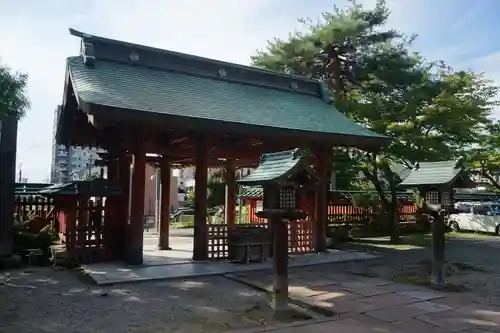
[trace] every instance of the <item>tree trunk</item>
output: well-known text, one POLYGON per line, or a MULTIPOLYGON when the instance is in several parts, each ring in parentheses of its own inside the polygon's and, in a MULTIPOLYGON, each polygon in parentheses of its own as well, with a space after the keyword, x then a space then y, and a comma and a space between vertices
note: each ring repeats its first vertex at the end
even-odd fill
POLYGON ((395 189, 391 185, 391 200, 389 209, 390 209, 390 243, 395 244, 399 243, 400 241, 398 225, 399 221, 399 210, 397 196, 395 189))
POLYGON ((500 185, 491 175, 488 171, 484 170, 481 171, 482 175, 489 180, 494 187, 498 190, 500 190, 500 185))

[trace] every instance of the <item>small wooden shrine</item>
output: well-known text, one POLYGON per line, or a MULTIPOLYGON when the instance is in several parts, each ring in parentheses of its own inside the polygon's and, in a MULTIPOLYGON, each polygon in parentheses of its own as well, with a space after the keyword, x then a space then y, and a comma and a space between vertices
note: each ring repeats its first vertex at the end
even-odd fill
POLYGON ((433 285, 440 286, 444 284, 445 236, 445 227, 444 217, 447 212, 452 212, 454 208, 454 200, 453 196, 455 188, 472 188, 477 185, 472 181, 464 167, 461 160, 450 160, 452 161, 428 162, 417 162, 399 186, 407 188, 413 188, 417 189, 422 200, 422 207, 425 212, 432 216, 433 220, 432 226, 433 250, 433 258, 431 282, 433 285))
POLYGON ((272 252, 274 271, 273 307, 276 312, 288 310, 288 244, 289 240, 288 223, 307 217, 306 212, 300 208, 300 197, 307 189, 317 187, 318 180, 315 174, 301 154, 300 150, 296 149, 282 152, 263 154, 260 160, 260 164, 254 172, 240 180, 238 183, 252 186, 259 185, 263 188, 263 210, 257 213, 259 217, 267 219, 270 226, 269 230, 272 236, 272 252))
POLYGON ((195 165, 194 231, 193 260, 228 259, 227 235, 235 228, 236 184, 235 176, 237 168, 252 168, 258 165, 260 156, 264 153, 289 150, 298 147, 311 150, 311 161, 321 185, 316 188, 314 205, 315 250, 322 251, 326 249, 327 193, 333 145, 353 147, 368 150, 377 150, 389 144, 391 139, 373 132, 354 122, 338 111, 332 103, 332 94, 322 82, 304 77, 269 71, 91 35, 70 29, 71 34, 81 39, 80 54, 67 58, 63 100, 57 122, 56 139, 59 144, 100 147, 110 153, 106 159, 108 179, 113 181, 123 189, 119 211, 128 243, 127 263, 142 264, 145 178, 145 163, 157 163, 161 171, 160 249, 169 249, 168 234, 170 209, 170 173, 173 165, 195 165), (211 225, 207 220, 207 169, 221 166, 225 169, 226 190, 225 225, 211 225), (146 155, 154 154, 156 161, 150 161, 146 155))
POLYGON ((52 185, 39 191, 40 195, 53 198, 55 213, 58 221, 56 228, 59 234, 59 238, 64 245, 69 261, 81 263, 121 259, 120 254, 126 245, 122 238, 124 224, 117 212, 116 198, 122 196, 122 190, 117 186, 104 180, 94 181, 75 181, 68 183, 52 185))

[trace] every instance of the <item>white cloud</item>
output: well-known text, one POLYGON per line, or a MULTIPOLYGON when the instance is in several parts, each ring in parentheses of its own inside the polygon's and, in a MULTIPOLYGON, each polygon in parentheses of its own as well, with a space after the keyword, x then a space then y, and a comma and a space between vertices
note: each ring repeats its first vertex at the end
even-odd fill
MULTIPOLYGON (((81 2, 58 0, 47 2, 24 0, 22 6, 16 2, 0 1, 0 20, 5 28, 0 33, 0 55, 8 65, 30 74, 28 90, 33 106, 26 119, 21 122, 19 135, 18 160, 22 161, 24 170, 31 181, 41 181, 49 175, 51 152, 53 113, 55 106, 61 102, 64 77, 64 61, 67 56, 77 54, 80 40, 69 35, 68 28, 72 27, 92 34, 234 62, 246 64, 256 49, 264 47, 266 41, 275 37, 285 37, 298 26, 296 22, 297 17, 318 17, 320 12, 331 9, 332 3, 327 0, 310 1, 304 0, 154 0, 142 1, 138 0, 106 1, 90 0, 81 2)), ((422 46, 425 50, 424 54, 446 59, 462 48, 458 45, 433 43, 432 36, 442 26, 453 0, 432 1, 388 0, 392 13, 389 25, 407 32, 417 32, 421 35, 418 47, 422 46)), ((447 24, 447 29, 451 31, 462 29, 460 24, 447 24)), ((362 2, 370 6, 374 4, 376 0, 366 0, 362 2)), ((489 62, 484 69, 488 72, 494 64, 489 62)), ((346 0, 340 0, 336 3, 345 4, 346 0)), ((493 75, 500 80, 500 73, 493 75)))

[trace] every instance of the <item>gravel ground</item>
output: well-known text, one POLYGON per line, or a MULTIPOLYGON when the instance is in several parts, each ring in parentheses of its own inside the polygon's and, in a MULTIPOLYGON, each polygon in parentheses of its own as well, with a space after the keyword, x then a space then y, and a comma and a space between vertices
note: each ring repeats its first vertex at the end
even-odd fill
MULTIPOLYGON (((182 332, 221 332, 233 329, 261 326, 274 323, 267 307, 267 295, 222 277, 217 277, 99 287, 82 282, 74 271, 59 271, 48 267, 0 272, 0 332, 104 332, 108 333, 141 332, 169 333, 182 332)), ((500 247, 500 239, 494 237, 484 240, 457 240, 447 244, 447 259, 451 262, 459 262, 472 267, 451 278, 452 282, 465 285, 475 293, 500 304, 500 256, 496 255, 500 247)), ((381 251, 378 259, 295 268, 291 271, 302 271, 308 274, 348 273, 368 275, 389 279, 394 273, 419 264, 431 258, 430 249, 401 251, 381 251)))
POLYGON ((222 277, 217 277, 161 282, 152 282, 101 287, 94 286, 81 281, 74 271, 58 271, 51 268, 36 268, 0 272, 0 332, 104 332, 108 333, 119 332, 156 332, 190 332, 221 332, 231 329, 252 327, 273 324, 268 310, 262 310, 256 314, 254 309, 266 309, 266 295, 222 277))

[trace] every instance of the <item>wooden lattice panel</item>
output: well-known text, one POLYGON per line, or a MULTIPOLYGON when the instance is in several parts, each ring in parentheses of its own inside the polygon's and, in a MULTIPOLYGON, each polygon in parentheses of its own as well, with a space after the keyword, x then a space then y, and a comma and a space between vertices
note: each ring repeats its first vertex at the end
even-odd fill
POLYGON ((80 200, 76 208, 76 220, 66 230, 65 238, 68 252, 76 262, 81 263, 106 260, 106 250, 103 243, 103 224, 104 216, 103 214, 104 206, 101 201, 96 204, 89 200, 80 200))
POLYGON ((430 204, 439 204, 439 192, 437 191, 429 191, 427 192, 426 193, 426 202, 430 204))
POLYGON ((291 221, 288 225, 289 252, 292 254, 309 253, 313 251, 313 234, 312 225, 313 221, 309 220, 300 220, 298 221, 291 221))
POLYGON ((296 208, 296 193, 295 188, 291 187, 285 187, 280 189, 280 198, 279 207, 276 208, 292 209, 296 208))
MULTIPOLYGON (((302 220, 298 221, 293 221, 288 224, 289 254, 296 254, 309 253, 313 251, 313 238, 312 225, 313 221, 309 220, 302 220)), ((224 224, 210 224, 206 227, 208 228, 208 255, 209 259, 229 259, 228 246, 228 227, 224 224)), ((254 227, 258 226, 264 228, 268 228, 268 223, 249 223, 247 224, 238 224, 238 227, 254 227)))
POLYGON ((207 226, 208 230, 208 255, 209 259, 227 259, 229 255, 228 250, 228 226, 225 224, 210 224, 207 226))

